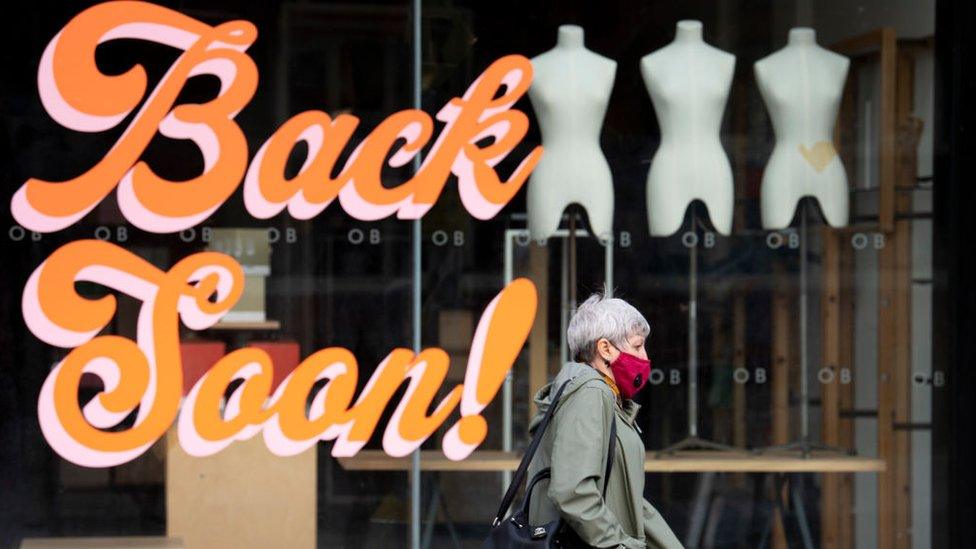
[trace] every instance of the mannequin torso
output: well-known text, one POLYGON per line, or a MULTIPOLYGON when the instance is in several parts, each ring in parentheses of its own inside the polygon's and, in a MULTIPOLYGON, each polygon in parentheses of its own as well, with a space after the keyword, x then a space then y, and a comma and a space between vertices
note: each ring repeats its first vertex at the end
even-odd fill
POLYGON ((731 167, 719 139, 719 131, 734 72, 735 57, 705 43, 701 35, 702 24, 697 21, 680 21, 675 40, 667 46, 641 59, 641 72, 652 101, 661 131, 661 143, 653 158, 647 181, 647 209, 651 236, 670 235, 679 229, 689 203, 696 198, 702 200, 708 208, 712 223, 718 232, 727 235, 731 231, 734 194, 731 167))
POLYGON ((560 27, 557 46, 531 60, 534 72, 533 81, 528 93, 540 127, 545 153, 530 177, 527 194, 528 226, 531 238, 539 240, 549 238, 558 227, 564 208, 575 201, 586 209, 591 228, 597 237, 611 234, 614 199, 611 172, 600 147, 599 136, 615 76, 617 63, 583 48, 583 31, 580 27, 565 25, 560 27))
POLYGON ((769 229, 779 229, 788 226, 793 217, 798 201, 806 195, 816 198, 827 222, 836 228, 848 223, 848 187, 846 173, 833 144, 833 131, 849 66, 849 59, 817 46, 813 29, 795 28, 790 31, 788 46, 756 62, 754 69, 760 92, 770 114, 777 142, 762 179, 761 206, 763 227, 769 229))

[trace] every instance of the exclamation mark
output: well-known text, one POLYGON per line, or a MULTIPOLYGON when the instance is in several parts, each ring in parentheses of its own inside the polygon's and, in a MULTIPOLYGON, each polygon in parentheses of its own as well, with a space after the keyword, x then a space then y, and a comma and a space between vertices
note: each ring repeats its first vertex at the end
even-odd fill
POLYGON ((460 405, 461 418, 445 435, 442 444, 445 455, 455 461, 464 459, 485 440, 488 430, 487 420, 479 414, 497 394, 528 336, 535 319, 537 304, 537 297, 535 285, 528 278, 519 278, 514 280, 495 297, 485 310, 479 322, 471 345, 460 405))

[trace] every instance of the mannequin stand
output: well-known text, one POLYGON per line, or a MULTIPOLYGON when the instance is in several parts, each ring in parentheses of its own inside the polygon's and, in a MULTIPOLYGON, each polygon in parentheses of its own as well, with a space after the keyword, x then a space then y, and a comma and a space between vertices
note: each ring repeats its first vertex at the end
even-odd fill
POLYGON ((843 448, 828 446, 821 443, 811 441, 809 434, 809 391, 808 368, 808 277, 808 232, 807 228, 808 206, 806 200, 802 200, 799 207, 800 223, 800 246, 799 251, 800 269, 799 322, 800 356, 800 438, 793 442, 756 449, 755 452, 800 450, 802 457, 808 457, 812 451, 827 451, 851 454, 852 452, 843 448))
MULTIPOLYGON (((773 487, 773 509, 767 520, 758 544, 758 549, 764 549, 770 545, 774 523, 778 515, 785 530, 788 524, 795 522, 803 548, 810 549, 815 548, 809 522, 803 502, 803 475, 796 473, 790 474, 776 473, 771 476, 773 487), (791 503, 792 513, 786 506, 791 503)), ((791 545, 788 538, 787 544, 791 545)))
POLYGON ((692 217, 692 228, 695 234, 695 245, 690 248, 689 261, 689 294, 688 319, 688 435, 683 439, 657 452, 658 457, 664 454, 672 455, 678 451, 693 450, 726 451, 741 452, 743 449, 703 439, 698 436, 697 424, 698 420, 698 364, 697 341, 697 288, 698 266, 697 258, 698 236, 698 222, 696 204, 692 203, 691 207, 692 217))
POLYGON ((566 299, 567 310, 565 314, 565 318, 569 318, 576 309, 577 305, 577 280, 576 251, 576 216, 575 212, 570 212, 568 221, 569 233, 566 240, 567 246, 567 266, 566 271, 568 275, 567 301, 566 299))

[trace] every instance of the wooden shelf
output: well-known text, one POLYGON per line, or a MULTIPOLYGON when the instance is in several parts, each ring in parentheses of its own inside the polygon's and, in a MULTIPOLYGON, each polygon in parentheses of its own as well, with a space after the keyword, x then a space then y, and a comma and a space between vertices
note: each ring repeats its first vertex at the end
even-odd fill
POLYGON ((183 542, 178 538, 139 536, 137 537, 98 537, 66 538, 62 537, 54 538, 25 538, 20 547, 26 549, 107 549, 111 548, 128 549, 180 549, 184 547, 183 542))
POLYGON ((211 329, 216 330, 279 330, 281 326, 280 321, 274 320, 268 320, 264 321, 240 322, 219 322, 209 328, 211 329))
MULTIPOLYGON (((885 470, 885 463, 880 459, 845 455, 832 452, 815 452, 805 458, 797 452, 782 452, 757 455, 733 452, 691 451, 658 457, 649 451, 644 468, 648 472, 847 472, 880 472, 885 470)), ((496 472, 516 469, 521 456, 517 453, 491 450, 477 451, 462 461, 451 461, 438 450, 421 451, 421 471, 436 471, 496 472)), ((378 450, 365 450, 350 458, 338 458, 340 465, 346 470, 369 471, 409 470, 410 457, 394 458, 378 450)))

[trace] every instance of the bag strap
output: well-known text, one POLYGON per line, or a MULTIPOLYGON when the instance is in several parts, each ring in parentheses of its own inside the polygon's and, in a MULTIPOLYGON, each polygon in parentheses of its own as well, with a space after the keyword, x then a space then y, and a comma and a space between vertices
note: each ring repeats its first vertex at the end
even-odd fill
MULTIPOLYGON (((516 516, 521 516, 522 520, 526 520, 528 516, 533 489, 538 482, 551 477, 551 467, 546 467, 538 472, 529 482, 521 507, 516 516)), ((610 442, 608 446, 607 465, 605 471, 602 493, 605 500, 614 458, 616 442, 616 421, 615 412, 611 423, 610 442)))
POLYGON ((561 395, 571 379, 561 385, 551 400, 551 404, 545 413, 522 459, 502 500, 493 522, 495 526, 500 524, 514 499, 518 489, 525 477, 530 463, 541 442, 544 433, 559 402, 561 395))
MULTIPOLYGON (((502 500, 492 524, 496 526, 500 524, 511 505, 521 484, 525 477, 530 463, 541 442, 543 436, 559 403, 562 393, 572 379, 565 382, 559 387, 535 432, 531 441, 522 459, 502 500)), ((607 462, 604 478, 604 484, 602 493, 605 498, 614 459, 616 443, 616 412, 612 410, 611 428, 607 462)), ((549 477, 549 467, 540 472, 549 477)), ((526 504, 530 497, 527 489, 526 504)), ((537 481, 542 479, 532 479, 537 481)))

